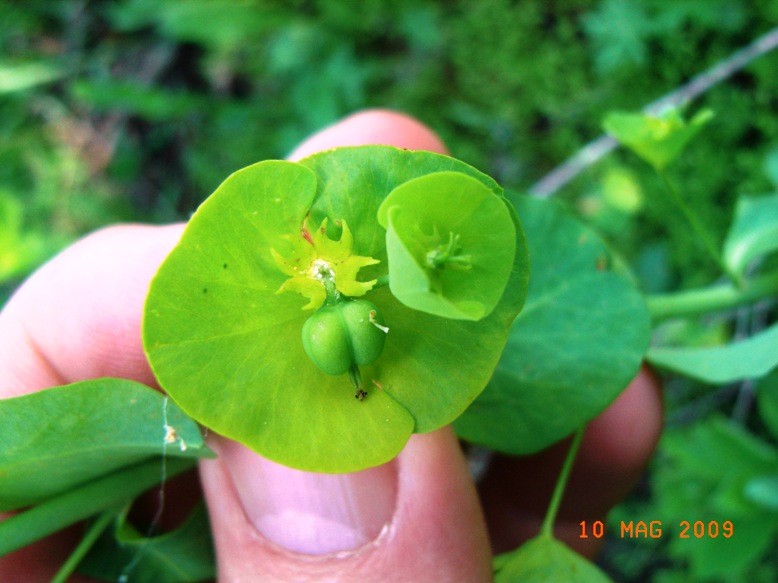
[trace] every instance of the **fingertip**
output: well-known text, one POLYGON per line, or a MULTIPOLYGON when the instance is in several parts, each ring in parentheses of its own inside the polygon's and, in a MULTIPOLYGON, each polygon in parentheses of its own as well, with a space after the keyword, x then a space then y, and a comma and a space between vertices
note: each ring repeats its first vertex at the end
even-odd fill
POLYGON ((449 153, 444 144, 434 131, 414 118, 399 112, 383 109, 370 109, 357 112, 316 133, 303 142, 289 154, 288 159, 295 161, 318 152, 336 147, 380 144, 415 150, 424 150, 445 154, 449 153))
POLYGON ((149 284, 159 265, 179 239, 183 225, 156 226, 136 225, 118 225, 104 228, 89 235, 67 248, 42 267, 25 282, 0 313, 0 385, 4 396, 14 396, 52 386, 107 376, 131 379, 148 384, 154 383, 140 340, 143 305, 149 284))
POLYGON ((588 468, 592 472, 599 471, 609 474, 618 474, 632 476, 636 473, 641 473, 655 451, 663 426, 663 400, 660 384, 656 375, 645 365, 635 378, 614 402, 611 406, 589 424, 583 441, 578 463, 588 468))

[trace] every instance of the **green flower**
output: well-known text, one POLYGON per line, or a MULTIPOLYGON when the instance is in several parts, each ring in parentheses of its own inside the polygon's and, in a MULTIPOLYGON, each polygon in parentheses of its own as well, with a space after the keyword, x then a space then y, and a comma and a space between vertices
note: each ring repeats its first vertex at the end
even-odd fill
POLYGON ((339 240, 330 239, 327 234, 328 218, 325 217, 318 228, 310 229, 310 216, 307 216, 299 237, 288 236, 284 238, 290 242, 293 252, 288 256, 283 256, 274 249, 270 249, 278 266, 284 274, 291 276, 279 289, 278 293, 287 291, 296 292, 310 300, 302 309, 317 309, 323 305, 329 294, 334 300, 341 294, 351 297, 359 297, 370 291, 377 282, 376 278, 367 282, 357 281, 357 274, 362 267, 380 263, 375 258, 353 255, 353 236, 345 220, 334 222, 343 229, 339 240))
POLYGON ((347 472, 381 464, 396 456, 413 432, 429 432, 454 421, 487 385, 527 291, 528 259, 519 221, 494 181, 467 165, 446 156, 381 146, 333 149, 296 162, 264 161, 234 173, 202 204, 152 282, 146 304, 143 327, 144 348, 159 383, 185 412, 211 430, 240 442, 277 462, 308 471, 347 472), (386 199, 386 223, 378 212, 386 199), (424 229, 421 237, 412 227, 417 221, 424 229), (416 179, 432 175, 429 182, 416 179))

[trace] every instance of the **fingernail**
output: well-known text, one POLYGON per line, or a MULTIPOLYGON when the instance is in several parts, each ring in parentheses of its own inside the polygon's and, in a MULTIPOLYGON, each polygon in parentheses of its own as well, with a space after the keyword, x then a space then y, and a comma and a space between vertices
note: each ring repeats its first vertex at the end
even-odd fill
POLYGON ((237 443, 222 440, 218 448, 220 457, 229 470, 246 515, 260 534, 268 540, 290 551, 314 555, 353 550, 375 540, 393 518, 397 494, 397 471, 396 462, 354 473, 344 474, 326 474, 306 472, 289 468, 265 459, 237 443))

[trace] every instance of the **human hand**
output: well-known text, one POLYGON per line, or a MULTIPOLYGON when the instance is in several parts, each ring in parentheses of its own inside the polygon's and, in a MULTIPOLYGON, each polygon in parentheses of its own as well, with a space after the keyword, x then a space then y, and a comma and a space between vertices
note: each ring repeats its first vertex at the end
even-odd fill
MULTIPOLYGON (((444 429, 430 434, 414 435, 398 458, 386 465, 352 474, 328 475, 301 472, 267 461, 240 445, 212 434, 207 439, 220 458, 200 462, 200 478, 212 525, 220 581, 490 581, 492 548, 506 551, 537 532, 566 450, 561 445, 529 458, 496 458, 477 492, 473 485, 452 430, 444 429)), ((125 378, 156 386, 141 345, 140 326, 146 292, 155 271, 179 239, 184 225, 158 227, 128 225, 106 228, 79 241, 36 272, 0 312, 0 397, 10 397, 57 385, 107 376, 125 378)), ((557 523, 557 535, 588 557, 596 552, 594 539, 577 539, 579 521, 600 519, 629 491, 652 453, 661 426, 661 402, 656 382, 644 371, 611 407, 588 427, 557 523)), ((388 112, 370 111, 355 115, 307 139, 289 158, 296 159, 335 146, 379 143, 446 153, 444 145, 431 131, 408 117, 388 112)), ((0 559, 0 581, 46 581, 66 557, 73 543, 65 532, 0 559)))

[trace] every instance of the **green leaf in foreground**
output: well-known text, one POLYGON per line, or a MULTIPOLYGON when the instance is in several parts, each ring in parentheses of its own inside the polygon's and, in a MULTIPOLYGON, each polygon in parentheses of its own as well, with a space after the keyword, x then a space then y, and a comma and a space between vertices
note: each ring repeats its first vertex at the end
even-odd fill
POLYGON ((115 521, 115 526, 104 533, 78 568, 80 573, 102 580, 111 581, 123 581, 127 583, 184 583, 201 581, 215 577, 215 557, 207 513, 203 504, 197 507, 183 524, 173 531, 152 537, 143 536, 127 519, 126 511, 118 514, 115 521))
POLYGON ((706 348, 702 347, 676 348, 656 347, 648 351, 647 358, 654 365, 712 384, 722 384, 739 380, 762 377, 778 365, 778 323, 769 328, 745 340, 717 347, 706 348))
POLYGON ((515 551, 495 557, 495 583, 608 583, 612 580, 596 566, 576 553, 559 541, 549 536, 541 535, 527 542, 515 551))
POLYGON ((384 199, 399 185, 434 172, 458 172, 479 181, 500 199, 502 191, 494 181, 465 164, 443 155, 378 146, 333 149, 296 162, 264 161, 232 174, 195 213, 178 245, 162 265, 151 286, 144 317, 144 346, 159 382, 187 413, 213 430, 241 442, 272 460, 301 469, 326 472, 354 471, 389 461, 401 450, 412 432, 430 432, 460 415, 485 386, 505 344, 510 325, 524 302, 528 271, 523 232, 514 211, 510 215, 517 242, 507 290, 489 316, 477 321, 447 319, 410 309, 398 301, 387 287, 373 287, 373 282, 387 275, 386 231, 378 224, 377 212, 384 199), (324 373, 305 353, 301 336, 302 326, 327 295, 316 291, 323 273, 348 273, 348 289, 355 289, 379 309, 389 330, 381 357, 359 370, 368 396, 359 402, 347 374, 332 376, 324 373))
POLYGON ((172 402, 157 391, 131 381, 119 379, 98 379, 50 389, 15 398, 0 400, 0 461, 0 511, 16 509, 40 502, 123 467, 133 465, 156 455, 193 458, 212 455, 205 445, 198 426, 172 402))
POLYGON ((744 273, 750 262, 759 257, 778 250, 778 194, 769 196, 757 197, 741 197, 738 201, 732 226, 725 240, 723 250, 723 258, 726 264, 734 271, 740 274, 744 273))
POLYGON ((162 462, 158 459, 151 458, 145 461, 99 477, 61 493, 0 522, 0 556, 10 553, 58 531, 67 526, 105 511, 119 508, 145 491, 159 484, 162 471, 170 478, 197 466, 197 460, 190 458, 171 458, 162 462))
POLYGON ((523 454, 537 451, 566 436, 598 414, 616 398, 638 371, 649 340, 649 319, 642 297, 624 277, 605 271, 609 256, 606 247, 594 232, 584 226, 554 202, 519 196, 515 202, 526 232, 532 266, 532 275, 525 307, 513 323, 505 351, 488 387, 455 424, 458 434, 466 439, 508 453, 523 454))
POLYGON ((513 265, 516 248, 516 232, 506 201, 481 182, 462 173, 440 172, 410 180, 392 191, 378 210, 378 220, 387 231, 387 249, 389 261, 390 288, 395 296, 408 307, 444 317, 471 320, 479 320, 491 313, 503 294, 513 265))
POLYGON ((666 166, 677 158, 689 142, 714 116, 710 110, 699 111, 689 122, 685 121, 677 109, 670 109, 656 117, 641 113, 611 112, 603 122, 604 130, 628 147, 657 170, 663 170, 666 166))

